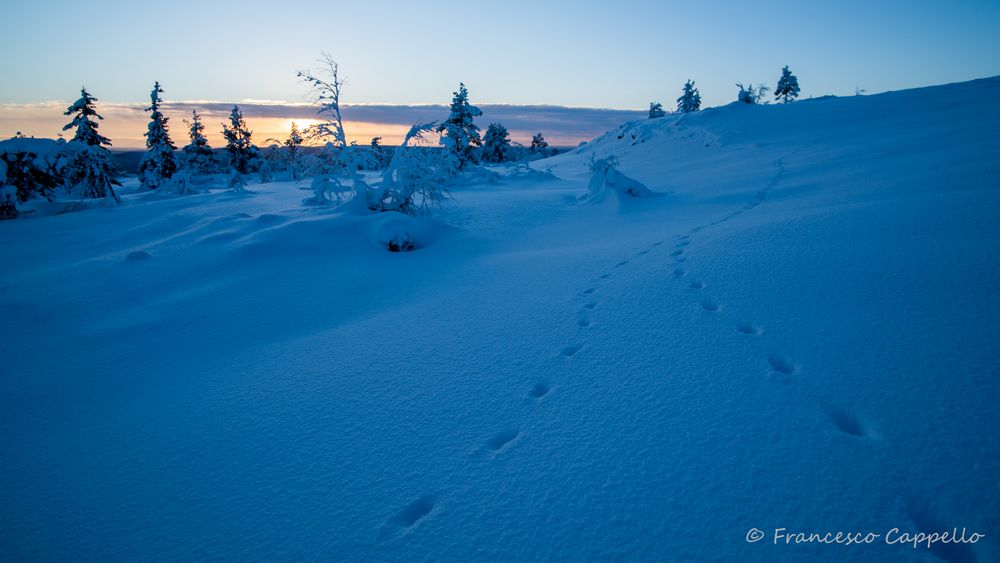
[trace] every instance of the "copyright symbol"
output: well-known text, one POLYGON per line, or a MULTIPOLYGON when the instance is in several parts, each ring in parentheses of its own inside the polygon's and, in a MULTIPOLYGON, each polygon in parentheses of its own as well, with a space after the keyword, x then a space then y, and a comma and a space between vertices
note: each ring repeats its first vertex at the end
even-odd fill
POLYGON ((751 528, 746 535, 746 541, 749 543, 754 543, 764 538, 765 534, 764 532, 760 530, 755 528, 751 528))

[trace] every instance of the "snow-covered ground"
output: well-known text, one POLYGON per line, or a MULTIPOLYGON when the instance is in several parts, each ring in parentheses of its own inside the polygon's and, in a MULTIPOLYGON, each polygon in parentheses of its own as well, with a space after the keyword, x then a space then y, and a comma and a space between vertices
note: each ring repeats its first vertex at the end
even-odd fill
POLYGON ((0 377, 0 559, 196 559, 449 560, 714 560, 995 561, 1000 550, 1000 381, 1000 108, 1000 78, 863 97, 821 99, 776 106, 736 106, 631 123, 570 153, 534 164, 558 179, 517 178, 454 189, 453 200, 419 225, 424 248, 394 255, 376 245, 383 219, 301 206, 308 193, 290 182, 253 186, 251 196, 214 193, 173 198, 127 195, 123 205, 0 223, 0 297, 3 367, 0 377), (589 178, 588 159, 617 156, 622 172, 665 196, 581 204, 589 178), (775 527, 795 532, 872 532, 884 535, 872 545, 773 545, 775 527), (893 528, 912 533, 956 528, 987 535, 971 544, 888 545, 883 536, 893 528), (759 543, 745 539, 753 527, 767 534, 759 543))

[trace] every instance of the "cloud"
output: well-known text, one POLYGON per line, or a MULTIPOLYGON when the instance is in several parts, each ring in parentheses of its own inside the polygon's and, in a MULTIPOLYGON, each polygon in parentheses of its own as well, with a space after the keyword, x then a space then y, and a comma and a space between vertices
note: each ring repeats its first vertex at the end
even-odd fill
MULTIPOLYGON (((644 111, 540 105, 519 105, 481 104, 483 115, 475 121, 483 129, 491 122, 501 122, 507 127, 515 141, 526 143, 534 133, 542 132, 551 145, 572 146, 595 137, 627 121, 644 117, 644 111)), ((348 138, 366 143, 372 136, 381 135, 387 144, 398 143, 412 124, 445 119, 450 111, 443 105, 350 104, 342 106, 348 138)), ((315 104, 254 100, 237 101, 259 145, 269 138, 285 137, 293 120, 306 124, 318 118, 315 104)), ((43 102, 32 104, 0 104, 0 137, 6 138, 18 131, 40 137, 54 137, 68 120, 62 113, 69 104, 64 102, 43 102)), ((110 137, 117 148, 141 147, 147 119, 143 104, 99 103, 98 109, 106 119, 101 122, 102 133, 110 137)), ((173 135, 179 146, 184 144, 184 126, 181 120, 189 118, 193 109, 203 116, 210 142, 216 145, 221 144, 220 124, 230 113, 233 103, 206 100, 163 103, 164 113, 170 118, 173 135)))

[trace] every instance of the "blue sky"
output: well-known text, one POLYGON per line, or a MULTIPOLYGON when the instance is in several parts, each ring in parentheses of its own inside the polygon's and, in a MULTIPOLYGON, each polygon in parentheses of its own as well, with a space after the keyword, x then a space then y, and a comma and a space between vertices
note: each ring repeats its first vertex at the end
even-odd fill
POLYGON ((348 82, 344 97, 346 102, 398 104, 446 103, 460 80, 469 86, 473 103, 540 104, 641 110, 655 99, 670 107, 686 78, 695 79, 706 105, 720 105, 736 98, 735 81, 774 84, 784 64, 799 75, 803 96, 853 93, 856 87, 875 92, 1000 75, 1000 1, 768 2, 538 2, 350 2, 299 0, 292 2, 151 2, 38 0, 6 3, 0 24, 1 74, 0 104, 71 101, 83 83, 104 102, 143 103, 154 79, 163 83, 167 100, 259 100, 304 101, 306 90, 296 79, 295 70, 312 67, 322 50, 338 59, 348 82))

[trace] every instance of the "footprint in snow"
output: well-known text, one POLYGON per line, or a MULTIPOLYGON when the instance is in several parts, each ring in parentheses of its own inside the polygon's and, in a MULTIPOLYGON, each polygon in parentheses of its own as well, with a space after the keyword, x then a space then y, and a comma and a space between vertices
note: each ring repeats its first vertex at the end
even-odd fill
POLYGON ((392 518, 391 522, 405 529, 412 528, 432 511, 435 505, 433 496, 428 495, 423 495, 406 506, 392 518))
POLYGON ((737 328, 740 333, 748 335, 754 335, 754 336, 762 334, 763 330, 759 327, 751 323, 741 323, 737 328))
POLYGON ((798 371, 796 367, 785 359, 776 355, 772 355, 768 357, 768 361, 773 370, 778 373, 785 375, 791 375, 798 371))
POLYGON ((829 417, 836 427, 842 432, 849 435, 859 437, 865 437, 866 433, 862 424, 858 418, 845 410, 836 409, 828 412, 829 417))
POLYGON ((147 252, 143 251, 131 251, 124 259, 125 262, 131 262, 145 260, 153 257, 147 252))
POLYGON ((705 284, 703 282, 699 281, 693 281, 687 286, 691 289, 701 289, 705 288, 705 284))
POLYGON ((520 432, 516 430, 509 430, 500 433, 488 440, 486 444, 492 452, 499 452, 507 447, 513 441, 520 436, 520 432))
POLYGON ((536 384, 528 391, 528 396, 536 399, 540 399, 548 394, 551 389, 547 383, 541 382, 536 384))
POLYGON ((582 346, 581 344, 574 344, 564 348, 560 353, 565 357, 571 357, 578 353, 582 346))
POLYGON ((700 302, 700 304, 703 310, 711 312, 718 312, 721 308, 721 306, 713 301, 709 300, 704 300, 700 302))

